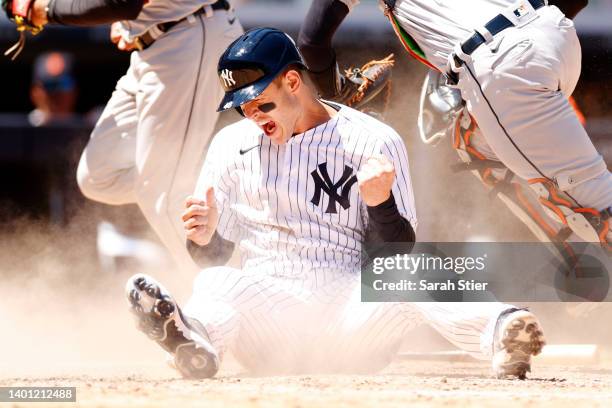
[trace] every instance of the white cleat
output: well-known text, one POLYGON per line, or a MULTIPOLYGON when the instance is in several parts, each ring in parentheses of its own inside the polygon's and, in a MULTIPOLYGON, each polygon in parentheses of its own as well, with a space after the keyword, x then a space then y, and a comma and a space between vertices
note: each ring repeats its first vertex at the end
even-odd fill
POLYGON ((181 373, 184 378, 195 379, 209 378, 214 376, 219 368, 219 357, 210 342, 203 326, 197 320, 187 318, 183 315, 175 300, 171 296, 161 285, 151 277, 143 274, 138 274, 129 279, 126 285, 126 295, 132 311, 136 317, 138 328, 173 356, 174 367, 181 373))
POLYGON ((526 379, 526 374, 531 371, 531 357, 540 354, 545 344, 545 340, 541 326, 536 316, 526 309, 510 309, 503 312, 498 319, 496 327, 493 348, 494 352, 492 365, 496 378, 517 378, 521 380, 526 379))

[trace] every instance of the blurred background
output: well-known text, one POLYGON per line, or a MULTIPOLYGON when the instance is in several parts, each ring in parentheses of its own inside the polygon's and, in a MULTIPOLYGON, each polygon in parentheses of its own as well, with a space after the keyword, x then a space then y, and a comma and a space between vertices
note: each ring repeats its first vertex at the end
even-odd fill
MULTIPOLYGON (((173 275, 172 267, 136 206, 109 207, 88 201, 79 192, 75 178, 76 164, 95 121, 129 62, 129 53, 119 52, 109 40, 109 27, 79 28, 48 26, 40 35, 28 38, 25 50, 15 62, 0 57, 0 76, 3 80, 0 104, 0 300, 0 322, 4 311, 25 306, 41 296, 47 300, 50 293, 65 297, 68 289, 75 289, 80 299, 102 290, 105 301, 116 303, 123 309, 121 285, 131 272, 144 270, 151 272, 139 257, 152 259, 162 274, 173 275)), ((459 160, 447 140, 434 147, 422 145, 416 132, 419 92, 427 70, 406 54, 374 0, 366 0, 349 15, 335 39, 340 67, 359 66, 369 60, 395 53, 396 59, 390 110, 385 118, 403 137, 408 148, 419 217, 418 239, 422 241, 462 241, 466 240, 529 241, 535 240, 503 205, 490 199, 478 181, 469 173, 455 174, 448 167, 459 160)), ((610 166, 612 156, 612 0, 590 0, 589 5, 575 20, 583 48, 582 75, 574 96, 586 118, 586 129, 610 166)), ((244 28, 272 25, 296 36, 310 2, 305 0, 233 1, 244 28)), ((589 313, 560 312, 565 306, 540 304, 533 307, 547 313, 553 335, 568 341, 587 341, 595 336, 611 340, 608 325, 591 324, 606 318, 612 310, 609 306, 589 313)), ((0 50, 6 50, 18 39, 14 26, 0 13, 0 50)), ((221 116, 218 128, 239 118, 231 112, 221 116)), ((183 277, 184 285, 175 284, 185 295, 193 277, 183 277)), ((56 306, 58 313, 77 313, 73 304, 65 307, 56 306)), ((100 332, 97 325, 89 329, 100 332)))

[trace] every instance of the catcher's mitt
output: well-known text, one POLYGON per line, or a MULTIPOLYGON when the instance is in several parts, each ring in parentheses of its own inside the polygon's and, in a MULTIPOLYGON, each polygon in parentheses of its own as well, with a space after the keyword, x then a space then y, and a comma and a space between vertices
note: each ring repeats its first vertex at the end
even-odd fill
POLYGON ((384 90, 385 92, 382 96, 384 99, 384 108, 386 109, 387 102, 390 92, 390 87, 391 71, 395 63, 393 54, 392 54, 381 60, 373 60, 367 63, 360 68, 350 68, 345 71, 345 76, 339 96, 334 100, 357 109, 362 109, 367 103, 371 101, 384 90))
POLYGON ((31 20, 31 16, 34 0, 1 0, 2 4, 2 8, 5 12, 8 18, 16 24, 16 28, 20 35, 18 42, 4 53, 5 56, 10 56, 13 61, 21 52, 25 44, 25 32, 28 31, 34 35, 40 32, 43 27, 41 26, 34 25, 31 20))

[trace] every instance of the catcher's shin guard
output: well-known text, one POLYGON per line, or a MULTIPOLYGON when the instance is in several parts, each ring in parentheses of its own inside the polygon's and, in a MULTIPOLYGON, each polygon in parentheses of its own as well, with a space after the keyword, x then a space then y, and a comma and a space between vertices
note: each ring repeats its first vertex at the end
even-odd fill
POLYGON ((599 242, 606 251, 612 252, 612 241, 611 208, 601 211, 591 208, 587 208, 576 205, 572 199, 565 194, 561 190, 553 181, 542 178, 536 178, 528 181, 531 187, 537 195, 538 199, 548 216, 576 234, 580 239, 586 242, 599 242))
POLYGON ((547 179, 535 179, 528 182, 536 194, 522 182, 502 163, 496 160, 488 159, 486 154, 479 150, 472 141, 477 131, 477 123, 469 113, 457 90, 446 85, 441 74, 437 72, 430 72, 422 87, 419 120, 419 130, 423 143, 434 144, 450 134, 453 146, 463 163, 452 166, 455 171, 470 171, 486 186, 490 189, 490 196, 498 198, 520 219, 541 242, 552 242, 556 249, 555 254, 573 266, 576 260, 573 250, 567 239, 574 233, 583 240, 589 242, 600 242, 604 248, 610 250, 612 236, 611 227, 612 209, 600 212, 590 208, 584 208, 574 205, 572 200, 559 190, 572 187, 596 177, 607 169, 603 159, 575 174, 559 175, 555 183, 547 179))
POLYGON ((578 259, 572 247, 566 240, 572 235, 572 230, 566 226, 554 223, 543 209, 541 202, 520 179, 502 163, 498 161, 490 160, 472 144, 471 138, 477 128, 476 122, 469 114, 466 109, 458 116, 454 129, 453 146, 464 163, 454 166, 456 171, 469 170, 489 189, 490 196, 498 198, 534 235, 541 242, 554 244, 548 248, 560 260, 573 268, 577 265, 578 259))
POLYGON ((557 233, 556 229, 549 225, 534 207, 538 206, 537 202, 533 203, 528 197, 532 195, 519 183, 513 181, 515 175, 499 161, 491 160, 473 144, 473 137, 477 131, 477 124, 475 120, 469 113, 458 89, 450 87, 446 84, 446 80, 440 72, 430 71, 424 81, 421 92, 418 125, 420 137, 423 143, 434 145, 443 139, 449 136, 455 150, 463 163, 451 166, 454 171, 469 171, 485 185, 490 189, 490 196, 499 198, 517 217, 522 220, 540 241, 549 242, 557 233))
MULTIPOLYGON (((471 144, 471 138, 476 128, 475 120, 464 110, 457 119, 453 139, 454 147, 464 163, 454 168, 469 170, 487 186, 491 188, 490 194, 499 198, 530 230, 541 242, 551 242, 555 244, 566 262, 572 265, 576 262, 575 254, 566 240, 574 233, 584 242, 599 242, 607 251, 612 251, 611 209, 601 212, 595 209, 578 206, 551 181, 543 178, 532 179, 527 182, 535 192, 537 201, 533 201, 533 196, 524 185, 514 180, 516 176, 500 162, 489 160, 471 144)), ((603 169, 600 165, 594 165, 588 174, 596 174, 603 169)), ((574 184, 580 177, 568 176, 574 178, 574 184)))
POLYGON ((501 182, 511 179, 512 174, 509 169, 499 161, 487 159, 486 155, 479 151, 472 143, 472 138, 477 128, 477 124, 473 117, 468 112, 465 106, 462 111, 457 116, 454 124, 452 142, 455 149, 463 163, 451 167, 456 171, 469 170, 482 182, 489 187, 495 187, 501 182))

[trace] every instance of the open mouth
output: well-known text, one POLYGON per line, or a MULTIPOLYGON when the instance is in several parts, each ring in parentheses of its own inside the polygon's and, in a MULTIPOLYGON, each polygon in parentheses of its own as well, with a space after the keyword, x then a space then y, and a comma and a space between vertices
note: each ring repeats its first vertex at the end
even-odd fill
POLYGON ((273 121, 269 121, 264 124, 263 124, 262 128, 266 136, 271 136, 275 131, 277 127, 275 122, 273 121))

